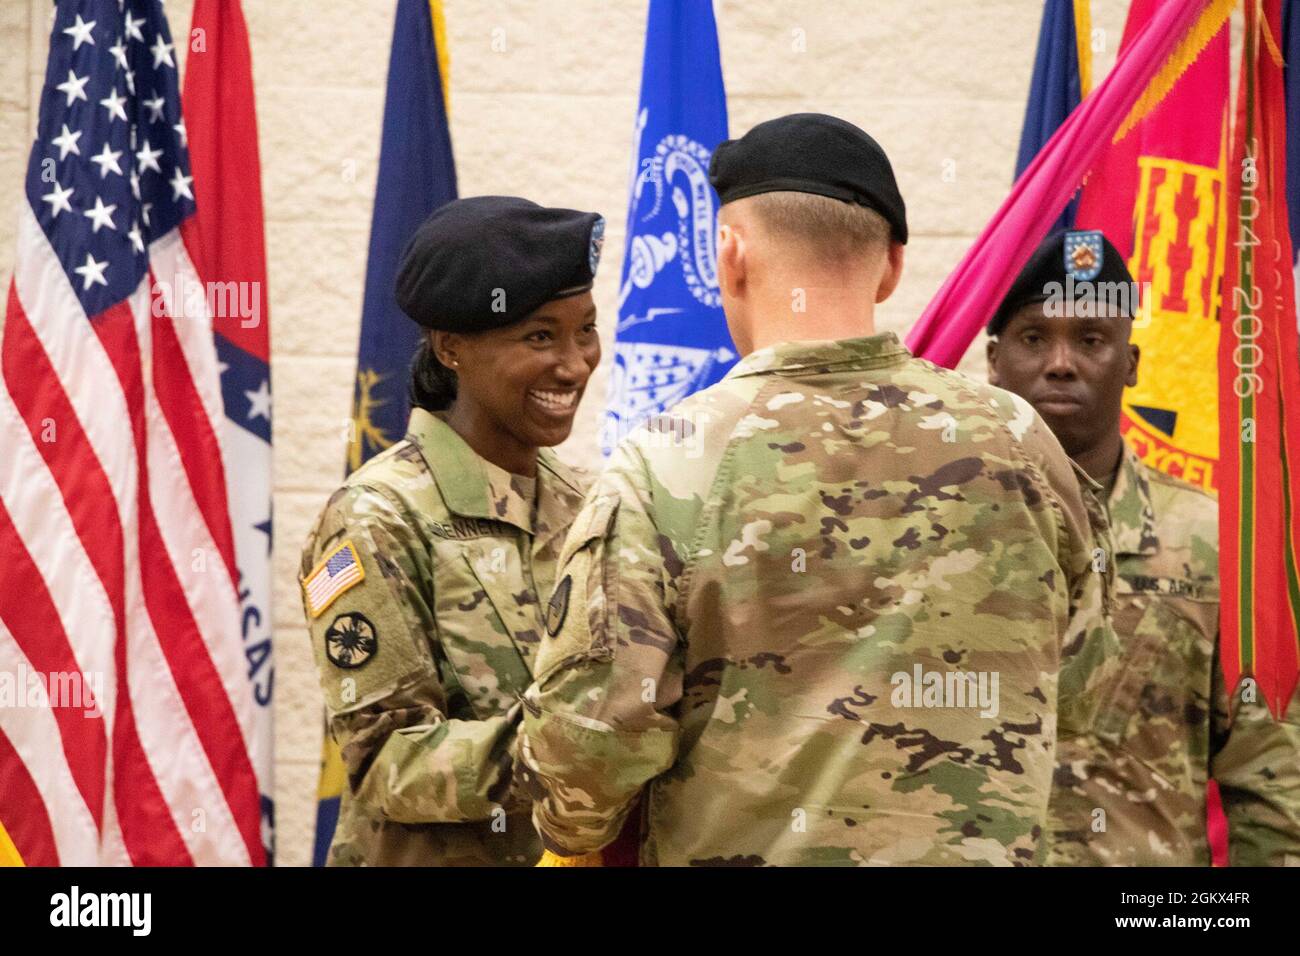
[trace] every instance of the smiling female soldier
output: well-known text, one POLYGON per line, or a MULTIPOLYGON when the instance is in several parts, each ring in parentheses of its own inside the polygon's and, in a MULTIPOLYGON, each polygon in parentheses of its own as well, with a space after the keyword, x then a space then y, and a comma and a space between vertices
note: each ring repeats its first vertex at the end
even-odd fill
POLYGON ((542 852, 513 772, 521 693, 527 688, 560 547, 587 485, 548 449, 568 437, 579 401, 600 354, 591 289, 604 227, 598 214, 544 208, 521 198, 479 197, 444 205, 421 226, 406 250, 397 281, 396 300, 407 315, 428 330, 412 363, 412 410, 407 437, 354 472, 329 501, 305 545, 301 569, 304 604, 331 725, 348 773, 330 864, 533 865, 542 852))

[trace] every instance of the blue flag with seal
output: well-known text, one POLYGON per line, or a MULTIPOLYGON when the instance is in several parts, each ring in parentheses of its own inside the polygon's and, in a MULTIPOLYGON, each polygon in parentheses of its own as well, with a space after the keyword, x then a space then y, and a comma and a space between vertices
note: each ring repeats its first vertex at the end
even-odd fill
POLYGON ((620 285, 617 329, 602 449, 607 456, 621 438, 649 417, 662 412, 686 396, 719 380, 737 359, 723 315, 717 276, 716 243, 717 198, 707 178, 712 149, 728 136, 726 101, 713 8, 708 0, 650 0, 639 107, 637 112, 625 252, 620 285))
MULTIPOLYGON (((396 275, 402 251, 418 227, 434 210, 457 197, 457 183, 448 123, 445 93, 446 49, 441 0, 398 0, 388 74, 378 176, 372 217, 347 467, 350 472, 405 435, 409 410, 407 391, 409 364, 419 342, 420 329, 398 308, 394 293, 396 275)), ((339 750, 327 733, 324 740, 313 864, 324 865, 337 822, 344 776, 339 750)))
MULTIPOLYGON (((1042 148, 1089 91, 1091 69, 1089 0, 1045 0, 1035 61, 1014 174, 1017 180, 1042 148)), ((1073 228, 1078 200, 1077 193, 1050 231, 1073 228)))

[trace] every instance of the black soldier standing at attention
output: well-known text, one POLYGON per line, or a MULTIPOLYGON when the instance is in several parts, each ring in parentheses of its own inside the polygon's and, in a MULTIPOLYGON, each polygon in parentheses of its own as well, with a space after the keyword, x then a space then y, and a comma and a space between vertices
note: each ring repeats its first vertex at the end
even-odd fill
POLYGON ((1099 662, 1097 671, 1079 677, 1096 709, 1092 733, 1061 738, 1052 804, 1051 865, 1210 865, 1206 824, 1206 781, 1217 779, 1230 827, 1230 857, 1233 865, 1300 865, 1300 708, 1292 704, 1287 721, 1273 722, 1263 702, 1239 701, 1231 717, 1218 656, 1218 509, 1213 495, 1145 465, 1120 436, 1120 417, 1123 388, 1137 384, 1140 354, 1129 338, 1139 301, 1130 274, 1117 249, 1098 231, 1075 231, 1052 234, 1032 256, 989 325, 989 380, 1026 398, 1053 429, 1067 453, 1103 487, 1115 549, 1116 593, 1110 645, 1084 650, 1076 659, 1099 662))

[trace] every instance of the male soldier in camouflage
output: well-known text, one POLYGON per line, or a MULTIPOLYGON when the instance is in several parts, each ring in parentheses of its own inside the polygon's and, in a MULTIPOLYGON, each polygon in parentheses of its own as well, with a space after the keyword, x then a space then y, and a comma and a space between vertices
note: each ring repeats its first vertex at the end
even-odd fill
POLYGON ((1104 487, 1116 554, 1116 588, 1110 646, 1082 656, 1105 662, 1090 692, 1097 709, 1091 734, 1060 738, 1048 862, 1055 865, 1210 865, 1206 817, 1206 777, 1217 779, 1230 827, 1230 859, 1236 865, 1300 864, 1300 707, 1293 703, 1286 721, 1274 724, 1262 700, 1236 700, 1232 716, 1218 658, 1218 510, 1211 494, 1146 466, 1122 440, 1120 429, 1122 391, 1137 382, 1139 349, 1128 341, 1138 297, 1120 253, 1100 232, 1058 232, 1044 241, 1021 273, 989 326, 989 379, 1031 401, 1075 461, 1104 487))
POLYGON ((907 231, 903 205, 884 151, 863 131, 834 117, 806 114, 770 121, 716 150, 710 176, 722 200, 719 240, 720 285, 731 334, 743 358, 721 383, 691 397, 623 443, 584 505, 564 548, 533 685, 525 696, 523 759, 542 841, 556 855, 586 854, 610 842, 643 787, 642 862, 648 865, 1032 864, 1040 860, 1054 755, 1062 645, 1103 624, 1103 578, 1093 572, 1091 521, 1072 465, 1027 402, 911 357, 891 333, 873 334, 873 309, 899 282, 907 231))
POLYGON ((304 605, 333 735, 340 746, 348 777, 329 861, 333 864, 533 865, 542 853, 524 796, 513 786, 520 704, 543 628, 542 603, 554 584, 558 553, 586 486, 548 449, 568 436, 581 393, 600 355, 591 290, 603 222, 597 214, 544 208, 521 199, 481 196, 445 205, 423 224, 405 253, 396 289, 398 304, 427 330, 412 368, 412 410, 407 437, 354 472, 328 502, 302 553, 304 605))

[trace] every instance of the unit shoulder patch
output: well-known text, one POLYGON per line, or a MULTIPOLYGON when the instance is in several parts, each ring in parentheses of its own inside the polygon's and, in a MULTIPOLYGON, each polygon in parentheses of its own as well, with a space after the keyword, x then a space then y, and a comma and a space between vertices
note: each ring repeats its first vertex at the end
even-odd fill
POLYGON ((548 634, 552 637, 556 636, 563 625, 568 609, 570 593, 572 588, 572 575, 566 574, 556 587, 546 609, 545 621, 548 634))
POLYGON ((371 621, 360 612, 349 612, 337 616, 324 634, 326 656, 332 664, 342 669, 354 669, 364 666, 378 651, 378 634, 371 621))

